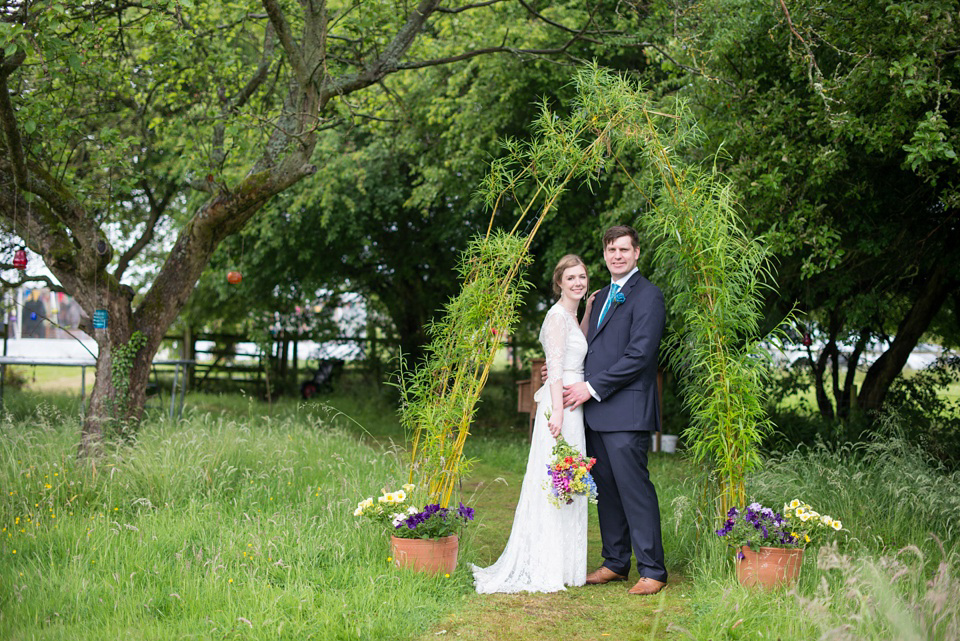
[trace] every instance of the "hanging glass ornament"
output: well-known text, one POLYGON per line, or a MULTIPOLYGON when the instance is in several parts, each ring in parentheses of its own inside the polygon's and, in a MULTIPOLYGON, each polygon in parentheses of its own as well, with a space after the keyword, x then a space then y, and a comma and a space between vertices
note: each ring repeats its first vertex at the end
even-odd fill
POLYGON ((227 282, 234 285, 241 283, 242 279, 242 274, 238 271, 229 271, 227 274, 227 282))
POLYGON ((92 322, 93 320, 93 329, 106 329, 108 326, 108 311, 105 309, 96 309, 94 312, 92 322))
POLYGON ((27 257, 25 249, 20 249, 15 251, 13 261, 13 265, 16 269, 21 270, 25 270, 27 263, 27 257))

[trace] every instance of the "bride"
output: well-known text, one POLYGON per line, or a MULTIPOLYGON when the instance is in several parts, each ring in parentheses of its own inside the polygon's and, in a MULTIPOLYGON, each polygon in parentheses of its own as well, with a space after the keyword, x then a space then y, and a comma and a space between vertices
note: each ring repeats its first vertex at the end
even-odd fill
POLYGON ((590 303, 581 326, 577 320, 578 305, 588 290, 588 279, 584 261, 576 255, 567 255, 560 260, 553 273, 553 289, 559 300, 548 311, 542 325, 539 338, 545 353, 548 378, 534 397, 537 407, 530 451, 510 537, 500 558, 488 568, 472 567, 477 593, 553 592, 585 584, 587 547, 587 506, 585 496, 576 496, 573 503, 558 508, 549 501, 550 491, 545 485, 552 447, 560 435, 581 454, 586 450, 582 409, 563 410, 563 385, 583 381, 583 364, 587 349, 585 335, 590 303))

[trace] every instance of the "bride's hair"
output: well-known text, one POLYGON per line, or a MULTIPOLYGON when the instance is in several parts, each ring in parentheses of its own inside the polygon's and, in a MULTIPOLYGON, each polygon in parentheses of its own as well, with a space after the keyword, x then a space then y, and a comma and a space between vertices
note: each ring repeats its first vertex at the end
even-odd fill
POLYGON ((561 294, 560 281, 565 270, 578 265, 583 266, 586 271, 585 261, 577 255, 573 254, 569 254, 562 257, 556 266, 553 275, 553 291, 558 298, 561 294))

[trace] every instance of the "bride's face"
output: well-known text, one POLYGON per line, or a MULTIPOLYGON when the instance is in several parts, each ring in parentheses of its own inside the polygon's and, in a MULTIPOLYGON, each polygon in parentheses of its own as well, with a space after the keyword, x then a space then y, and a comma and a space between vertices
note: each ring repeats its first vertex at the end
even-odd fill
POLYGON ((588 289, 589 285, 587 274, 583 265, 575 265, 564 270, 561 276, 560 281, 561 297, 577 301, 583 298, 588 289))

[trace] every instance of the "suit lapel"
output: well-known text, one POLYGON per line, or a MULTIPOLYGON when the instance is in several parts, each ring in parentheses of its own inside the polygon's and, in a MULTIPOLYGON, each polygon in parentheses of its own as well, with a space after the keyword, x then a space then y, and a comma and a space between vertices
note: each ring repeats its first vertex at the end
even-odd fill
POLYGON ((610 285, 608 282, 608 285, 601 289, 596 296, 591 313, 588 335, 588 343, 592 341, 599 331, 597 320, 607 297, 609 296, 610 285), (602 301, 598 307, 597 303, 598 301, 602 301))
MULTIPOLYGON (((592 332, 590 339, 591 342, 607 324, 619 306, 613 301, 610 308, 607 312, 601 324, 597 326, 594 316, 599 317, 599 311, 591 312, 591 328, 596 327, 592 332)), ((635 286, 640 282, 641 275, 638 270, 620 289, 619 293, 626 298, 635 286)), ((602 294, 604 303, 609 295, 610 285, 609 284, 596 296, 599 300, 602 294)), ((602 310, 603 305, 599 308, 602 310)))

